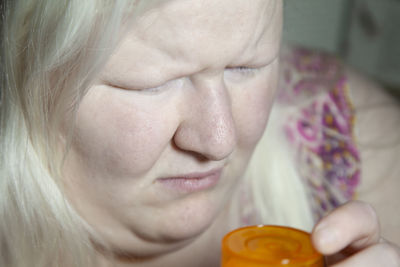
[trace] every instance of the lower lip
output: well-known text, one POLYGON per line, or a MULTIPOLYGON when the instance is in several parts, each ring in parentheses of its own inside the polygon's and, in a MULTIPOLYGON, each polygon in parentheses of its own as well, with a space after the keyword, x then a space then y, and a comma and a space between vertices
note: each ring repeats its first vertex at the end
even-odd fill
POLYGON ((221 169, 206 176, 199 178, 168 178, 160 179, 159 182, 168 188, 181 192, 189 193, 194 192, 205 190, 214 187, 218 182, 221 176, 221 169))

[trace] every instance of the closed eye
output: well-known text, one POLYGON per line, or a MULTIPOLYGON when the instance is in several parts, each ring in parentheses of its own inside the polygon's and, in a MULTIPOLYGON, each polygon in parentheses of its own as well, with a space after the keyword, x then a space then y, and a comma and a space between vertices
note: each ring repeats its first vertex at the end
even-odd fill
POLYGON ((229 67, 225 69, 224 74, 224 78, 226 81, 230 81, 235 83, 239 83, 252 80, 253 78, 257 77, 259 72, 264 68, 262 67, 254 67, 242 66, 238 66, 236 67, 229 67))
POLYGON ((225 69, 229 71, 238 72, 244 74, 251 74, 261 69, 257 67, 255 67, 239 66, 237 67, 229 67, 225 69))
POLYGON ((114 84, 108 83, 104 83, 107 85, 114 88, 130 91, 135 91, 145 93, 154 94, 163 92, 172 89, 176 89, 182 87, 184 84, 184 78, 178 78, 180 79, 176 79, 168 81, 158 86, 152 87, 137 87, 133 86, 129 87, 119 86, 114 84))

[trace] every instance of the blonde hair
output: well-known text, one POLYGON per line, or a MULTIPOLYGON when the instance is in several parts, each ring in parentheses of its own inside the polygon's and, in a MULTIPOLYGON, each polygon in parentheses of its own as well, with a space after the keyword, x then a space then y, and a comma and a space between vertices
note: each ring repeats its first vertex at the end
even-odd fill
POLYGON ((267 127, 252 156, 246 174, 246 179, 249 179, 255 207, 261 218, 263 224, 273 224, 282 225, 299 228, 307 231, 311 231, 314 223, 306 186, 299 174, 299 166, 297 166, 295 158, 296 154, 293 147, 288 141, 284 131, 285 116, 294 112, 290 110, 296 108, 275 103, 271 111, 267 127))
POLYGON ((108 1, 104 0, 60 0, 54 1, 38 0, 2 1, 1 61, 0 162, 0 266, 18 267, 27 266, 92 266, 92 256, 95 252, 91 245, 88 228, 65 200, 60 179, 60 171, 65 147, 60 148, 60 127, 69 129, 73 118, 74 111, 93 78, 112 51, 117 39, 115 28, 119 29, 126 13, 135 1, 123 0, 108 1), (65 114, 70 114, 70 120, 64 120, 65 114))
MULTIPOLYGON (((135 12, 140 12, 160 0, 146 0, 145 6, 140 8, 134 0, 56 0, 8 0, 2 4, 1 55, 0 158, 0 266, 16 267, 35 266, 97 266, 94 261, 96 252, 91 239, 98 238, 68 203, 64 197, 60 171, 68 142, 59 137, 60 129, 72 129, 74 112, 94 77, 113 50, 118 40, 117 34, 126 16, 135 4, 135 12), (66 145, 60 148, 60 139, 66 145)), ((282 147, 283 141, 280 133, 274 132, 281 127, 274 124, 275 118, 274 111, 267 131, 260 143, 251 162, 248 174, 252 181, 255 201, 265 220, 277 223, 308 227, 310 222, 298 218, 308 218, 306 199, 297 196, 305 196, 303 188, 294 172, 281 170, 295 170, 287 165, 291 163, 282 147), (274 140, 279 143, 273 143, 267 140, 274 140)))

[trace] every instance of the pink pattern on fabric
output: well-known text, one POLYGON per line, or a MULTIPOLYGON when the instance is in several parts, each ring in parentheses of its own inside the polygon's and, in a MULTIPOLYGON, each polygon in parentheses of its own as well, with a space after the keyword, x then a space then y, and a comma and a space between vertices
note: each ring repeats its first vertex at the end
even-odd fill
POLYGON ((291 107, 295 107, 288 117, 285 129, 288 138, 295 148, 297 153, 299 171, 301 176, 309 187, 310 197, 315 219, 318 219, 328 211, 355 197, 356 190, 360 180, 360 159, 353 133, 354 121, 354 111, 347 95, 348 86, 341 63, 335 58, 325 53, 314 52, 299 48, 288 48, 283 50, 281 61, 282 78, 278 99, 280 103, 291 107))

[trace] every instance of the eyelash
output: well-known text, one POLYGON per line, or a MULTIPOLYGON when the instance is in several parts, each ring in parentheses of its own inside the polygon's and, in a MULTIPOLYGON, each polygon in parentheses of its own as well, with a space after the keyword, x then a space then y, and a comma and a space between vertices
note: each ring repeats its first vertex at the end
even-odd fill
POLYGON ((162 90, 163 89, 163 85, 160 85, 160 86, 148 88, 142 89, 139 91, 151 93, 156 93, 162 90))
POLYGON ((255 73, 261 69, 262 68, 254 67, 239 66, 237 67, 231 67, 226 69, 226 70, 236 72, 238 72, 244 75, 254 74, 255 73))
MULTIPOLYGON (((230 71, 238 73, 241 75, 246 76, 251 76, 256 74, 261 68, 257 67, 249 67, 243 66, 240 66, 236 67, 229 67, 225 69, 228 71, 230 71)), ((156 93, 165 89, 166 85, 166 84, 152 88, 148 88, 140 91, 142 91, 150 93, 156 93)))
POLYGON ((140 90, 140 91, 145 92, 152 93, 156 93, 165 90, 169 87, 177 88, 178 87, 182 86, 183 82, 182 78, 181 78, 177 80, 173 80, 156 87, 153 87, 140 90))

